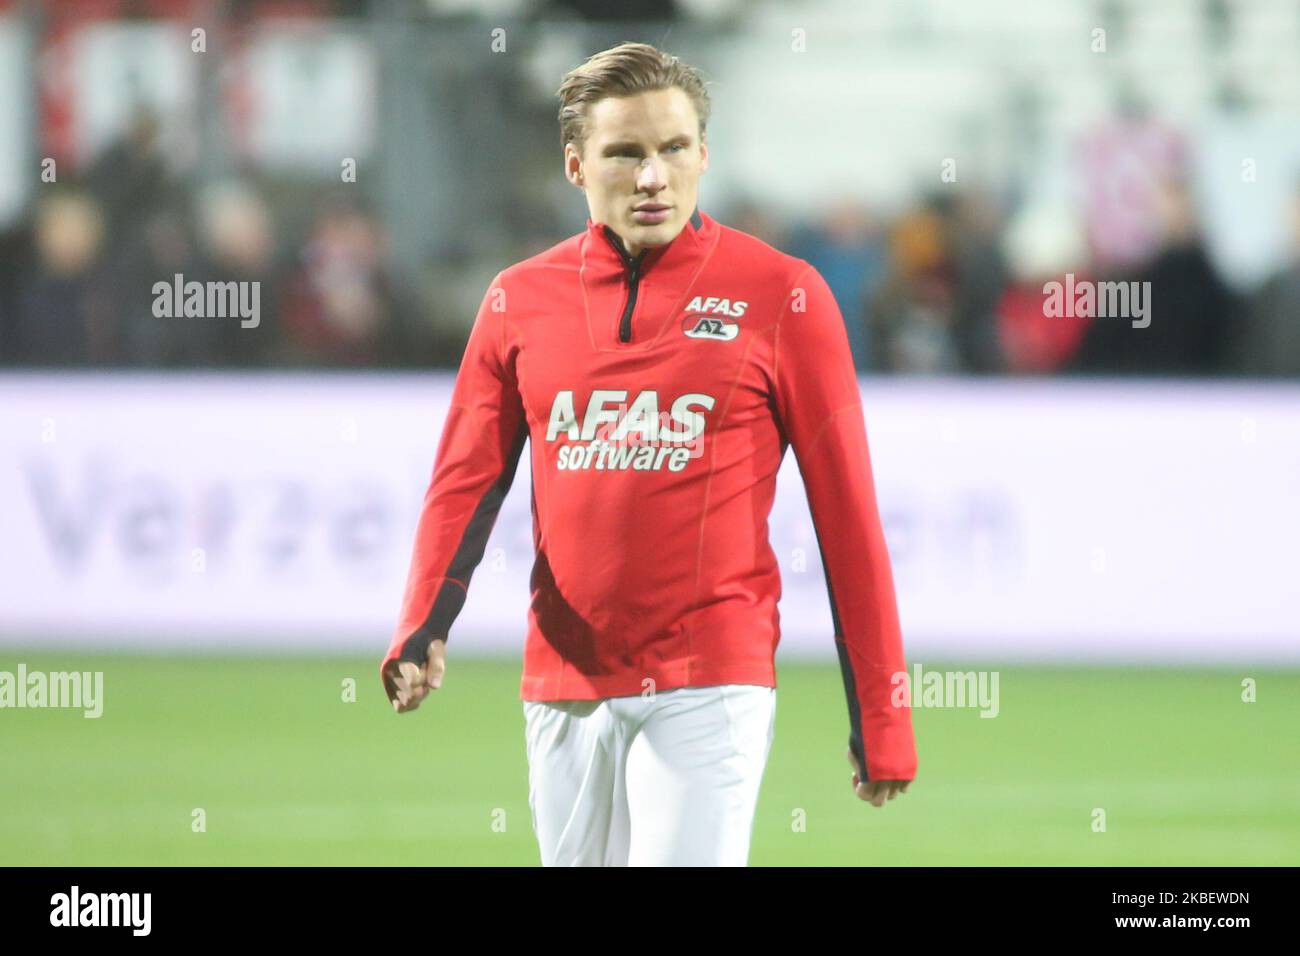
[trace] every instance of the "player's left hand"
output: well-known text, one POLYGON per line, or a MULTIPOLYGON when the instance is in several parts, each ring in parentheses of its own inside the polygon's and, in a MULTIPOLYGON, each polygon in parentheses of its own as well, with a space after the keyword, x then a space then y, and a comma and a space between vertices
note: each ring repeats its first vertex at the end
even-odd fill
POLYGON ((874 807, 881 807, 889 800, 893 799, 900 793, 906 793, 911 782, 910 780, 881 780, 865 781, 861 779, 862 769, 851 748, 846 751, 850 765, 853 767, 852 782, 855 792, 860 799, 870 802, 874 807))

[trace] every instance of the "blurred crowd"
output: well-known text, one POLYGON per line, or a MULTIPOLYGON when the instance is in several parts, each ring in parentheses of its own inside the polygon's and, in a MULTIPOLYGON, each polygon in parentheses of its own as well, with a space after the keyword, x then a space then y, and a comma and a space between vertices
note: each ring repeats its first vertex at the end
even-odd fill
POLYGON ((981 189, 937 194, 892 218, 875 217, 866 205, 850 202, 822 221, 804 226, 777 223, 752 205, 735 209, 731 223, 816 265, 831 287, 844 314, 858 371, 930 374, 1242 375, 1300 377, 1300 189, 1291 210, 1290 263, 1253 291, 1239 291, 1226 282, 1210 260, 1189 184, 1177 176, 1153 183, 1150 228, 1145 236, 1108 244, 1121 230, 1100 228, 1065 209, 1025 207, 1010 215, 1007 204, 981 189), (1139 283, 1145 315, 1052 314, 1045 289, 1050 282, 1074 288, 1089 283, 1139 283))
POLYGON ((6 365, 144 367, 384 366, 448 361, 450 354, 437 354, 435 334, 417 335, 419 303, 386 272, 383 228, 372 212, 348 193, 316 197, 305 223, 286 223, 277 217, 261 191, 242 179, 197 189, 171 179, 158 154, 155 125, 145 116, 73 184, 50 186, 35 205, 32 220, 5 237, 5 266, 0 273, 0 352, 6 365), (156 317, 154 286, 179 274, 185 281, 260 282, 260 316, 256 327, 246 327, 237 320, 156 317))
MULTIPOLYGON (((1038 374, 1051 373, 1300 376, 1300 191, 1295 204, 1290 262, 1255 291, 1237 292, 1220 277, 1207 253, 1192 192, 1180 174, 1154 182, 1138 217, 1131 194, 1122 209, 1071 210, 1007 202, 992 192, 968 187, 937 193, 887 217, 850 197, 830 214, 810 223, 781 220, 754 204, 738 202, 710 214, 812 263, 824 275, 841 305, 855 362, 862 373, 953 374, 1038 374), (1149 283, 1149 325, 1139 328, 1125 318, 1046 314, 1044 285, 1068 276, 1075 281, 1149 283)), ((8 366, 141 367, 456 367, 472 316, 449 315, 447 304, 391 271, 383 222, 354 192, 318 195, 284 209, 267 201, 268 189, 248 177, 199 188, 172 181, 158 157, 155 128, 145 116, 74 183, 46 187, 27 222, 0 240, 0 362, 8 366), (162 318, 155 315, 153 285, 179 274, 187 281, 259 281, 262 318, 255 329, 232 320, 162 318)))

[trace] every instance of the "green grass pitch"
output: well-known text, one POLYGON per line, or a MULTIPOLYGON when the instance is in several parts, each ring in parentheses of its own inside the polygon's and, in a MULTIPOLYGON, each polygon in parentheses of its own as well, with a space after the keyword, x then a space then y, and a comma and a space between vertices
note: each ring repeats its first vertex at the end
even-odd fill
MULTIPOLYGON (((538 859, 528 805, 518 660, 462 659, 451 647, 446 684, 411 715, 394 715, 382 694, 375 660, 357 658, 96 656, 0 649, 0 669, 104 671, 104 713, 96 720, 74 710, 0 709, 0 864, 13 865, 482 865, 537 865, 538 859), (356 681, 356 702, 343 701, 348 677, 356 681), (192 828, 196 808, 205 813, 205 832, 192 828)), ((877 810, 853 797, 845 756, 847 717, 837 668, 778 659, 777 729, 755 819, 751 865, 1294 865, 1300 862, 1300 673, 1252 668, 1201 670, 1000 668, 1000 714, 988 720, 975 709, 915 709, 920 771, 911 791, 877 810), (1258 701, 1242 703, 1241 682, 1257 681, 1258 701), (1105 832, 1093 829, 1096 808, 1105 812, 1105 832)))

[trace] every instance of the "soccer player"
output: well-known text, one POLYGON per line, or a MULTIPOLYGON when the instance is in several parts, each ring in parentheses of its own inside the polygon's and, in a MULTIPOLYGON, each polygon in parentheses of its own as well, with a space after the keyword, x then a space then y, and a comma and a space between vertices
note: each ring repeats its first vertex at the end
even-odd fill
POLYGON ((878 807, 907 789, 917 766, 910 710, 891 701, 892 675, 906 672, 891 569, 878 514, 860 396, 843 320, 826 282, 811 265, 717 222, 697 207, 699 178, 707 170, 709 99, 699 71, 647 44, 626 43, 597 54, 566 75, 558 92, 566 177, 585 194, 590 213, 585 231, 498 273, 486 292, 468 340, 422 509, 400 620, 380 672, 395 710, 411 712, 445 677, 445 644, 528 440, 535 553, 521 684, 533 823, 544 865, 746 865, 756 801, 774 730, 780 575, 766 532, 779 465, 792 445, 803 477, 823 561, 850 721, 849 756, 856 795, 878 807))

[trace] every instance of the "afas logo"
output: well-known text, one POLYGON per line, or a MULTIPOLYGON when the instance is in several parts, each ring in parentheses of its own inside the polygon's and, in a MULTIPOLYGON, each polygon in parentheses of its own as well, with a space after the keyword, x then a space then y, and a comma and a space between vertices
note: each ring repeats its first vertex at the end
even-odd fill
POLYGON ((688 393, 678 396, 667 409, 656 390, 640 390, 633 397, 628 389, 598 389, 591 392, 584 414, 579 415, 574 390, 557 391, 552 405, 546 435, 547 443, 556 443, 556 469, 562 471, 681 471, 703 452, 706 416, 716 405, 715 397, 702 393, 688 393))
POLYGON ((733 300, 725 298, 695 296, 686 308, 686 315, 682 322, 683 333, 688 337, 729 341, 735 339, 739 331, 739 327, 736 323, 727 321, 727 318, 738 318, 743 316, 748 306, 747 301, 733 300))
POLYGON ((685 308, 685 312, 710 315, 721 315, 733 318, 739 318, 743 316, 748 306, 748 302, 724 298, 695 296, 685 308))

